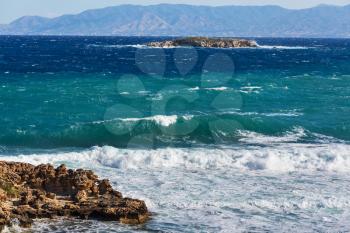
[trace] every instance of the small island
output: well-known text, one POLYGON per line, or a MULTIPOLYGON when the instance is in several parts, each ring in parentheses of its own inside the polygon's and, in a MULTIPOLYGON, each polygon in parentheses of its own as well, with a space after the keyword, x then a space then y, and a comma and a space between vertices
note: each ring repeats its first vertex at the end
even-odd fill
POLYGON ((92 171, 80 169, 75 170, 69 169, 64 165, 55 168, 51 165, 47 164, 36 166, 26 163, 4 162, 0 162, 0 232, 17 220, 21 226, 26 228, 31 226, 34 219, 41 218, 53 218, 61 216, 64 217, 101 220, 106 221, 116 221, 127 224, 137 224, 144 223, 149 218, 149 213, 144 202, 136 199, 124 198, 121 193, 113 189, 108 180, 99 180, 97 176, 92 171))
POLYGON ((184 37, 186 38, 182 38, 171 40, 162 41, 146 43, 148 44, 146 45, 150 47, 169 48, 181 46, 190 46, 194 47, 213 48, 235 48, 254 47, 258 47, 257 41, 244 39, 228 38, 219 38, 197 37, 184 37))

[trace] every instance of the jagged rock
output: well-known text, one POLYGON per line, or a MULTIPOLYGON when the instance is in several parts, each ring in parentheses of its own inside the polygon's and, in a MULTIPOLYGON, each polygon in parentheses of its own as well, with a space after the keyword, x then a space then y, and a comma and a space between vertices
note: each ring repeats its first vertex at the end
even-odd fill
POLYGON ((146 45, 152 47, 168 48, 180 46, 205 47, 208 48, 228 48, 251 47, 258 47, 258 45, 256 41, 252 40, 241 39, 225 38, 217 38, 197 37, 188 37, 184 38, 157 42, 151 42, 146 45))
POLYGON ((87 201, 88 197, 88 196, 85 190, 80 190, 75 196, 75 200, 79 203, 87 201))
POLYGON ((2 189, 0 187, 0 200, 1 202, 6 201, 7 197, 7 196, 6 192, 2 189))
POLYGON ((98 186, 99 191, 101 194, 102 195, 107 194, 105 193, 109 193, 113 191, 112 187, 109 182, 108 180, 102 180, 98 186))
POLYGON ((146 222, 149 215, 145 202, 128 198, 123 198, 121 193, 113 189, 108 180, 100 180, 92 171, 80 169, 77 170, 67 169, 64 164, 55 169, 52 165, 43 165, 35 166, 24 163, 0 162, 0 232, 7 226, 11 225, 12 220, 17 219, 21 227, 30 227, 34 219, 39 218, 54 218, 58 216, 77 217, 85 219, 93 219, 113 221, 120 221, 121 223, 136 224, 146 222))

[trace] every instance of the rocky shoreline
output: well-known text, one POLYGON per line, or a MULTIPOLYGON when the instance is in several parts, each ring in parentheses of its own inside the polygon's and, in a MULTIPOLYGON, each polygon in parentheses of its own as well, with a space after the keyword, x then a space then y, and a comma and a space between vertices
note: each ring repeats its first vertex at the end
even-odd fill
POLYGON ((258 47, 258 45, 256 41, 252 40, 241 39, 227 38, 218 38, 196 37, 185 37, 187 38, 183 38, 172 40, 168 40, 164 41, 154 42, 147 43, 147 46, 152 47, 168 48, 182 46, 202 47, 209 48, 233 48, 254 47, 258 47))
POLYGON ((21 227, 27 228, 31 227, 34 219, 43 218, 53 218, 61 216, 86 219, 93 219, 105 221, 117 221, 127 224, 140 224, 146 222, 150 216, 144 201, 133 199, 123 197, 121 193, 113 189, 108 180, 99 180, 97 176, 91 170, 76 169, 78 170, 67 169, 64 164, 56 168, 48 164, 36 166, 26 163, 4 162, 0 161, 0 233, 4 230, 6 226, 11 226, 16 219, 21 227))

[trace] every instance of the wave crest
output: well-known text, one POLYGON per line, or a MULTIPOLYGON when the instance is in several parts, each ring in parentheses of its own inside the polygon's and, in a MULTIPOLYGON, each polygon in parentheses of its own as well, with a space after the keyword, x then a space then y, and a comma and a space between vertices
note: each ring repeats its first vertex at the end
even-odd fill
POLYGON ((13 156, 1 156, 2 160, 20 161, 29 162, 35 164, 48 163, 61 164, 59 163, 75 164, 78 166, 91 166, 91 164, 98 166, 110 167, 120 169, 147 169, 170 168, 193 169, 227 169, 250 170, 260 170, 278 172, 305 171, 321 171, 344 172, 350 172, 350 145, 344 144, 299 144, 295 143, 291 144, 284 143, 279 145, 262 147, 256 146, 228 148, 166 148, 154 150, 130 149, 120 149, 108 146, 100 147, 94 147, 88 150, 72 152, 45 153, 13 156))

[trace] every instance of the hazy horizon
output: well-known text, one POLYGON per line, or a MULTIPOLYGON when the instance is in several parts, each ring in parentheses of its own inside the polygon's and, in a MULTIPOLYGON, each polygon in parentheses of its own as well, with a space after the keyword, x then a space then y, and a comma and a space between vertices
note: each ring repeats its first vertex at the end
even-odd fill
POLYGON ((324 0, 296 1, 288 0, 284 1, 276 0, 268 0, 264 1, 254 0, 221 0, 213 2, 207 0, 195 1, 187 1, 179 0, 175 1, 157 0, 150 1, 136 0, 131 1, 109 0, 96 1, 94 0, 77 0, 73 2, 68 0, 53 0, 49 1, 41 0, 33 0, 24 2, 20 0, 14 0, 10 1, 6 0, 0 0, 0 6, 6 6, 1 8, 7 10, 0 13, 0 24, 7 24, 23 16, 39 16, 51 18, 60 16, 66 14, 76 14, 91 9, 95 9, 128 4, 137 5, 177 4, 197 5, 218 6, 232 5, 243 6, 252 6, 275 5, 290 9, 301 9, 313 7, 323 4, 338 6, 342 6, 350 4, 350 0, 332 0, 334 1, 324 0), (21 4, 21 8, 17 7, 21 4))

